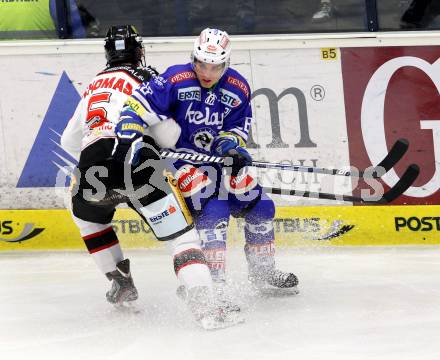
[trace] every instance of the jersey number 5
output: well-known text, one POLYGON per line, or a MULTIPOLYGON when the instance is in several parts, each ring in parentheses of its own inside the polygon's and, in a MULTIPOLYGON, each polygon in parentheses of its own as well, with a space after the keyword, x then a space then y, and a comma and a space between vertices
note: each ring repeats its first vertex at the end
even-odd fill
POLYGON ((106 92, 97 94, 91 96, 88 103, 88 110, 86 123, 91 129, 102 125, 107 122, 108 122, 106 109, 103 107, 96 106, 97 104, 102 103, 110 103, 111 92, 106 92))

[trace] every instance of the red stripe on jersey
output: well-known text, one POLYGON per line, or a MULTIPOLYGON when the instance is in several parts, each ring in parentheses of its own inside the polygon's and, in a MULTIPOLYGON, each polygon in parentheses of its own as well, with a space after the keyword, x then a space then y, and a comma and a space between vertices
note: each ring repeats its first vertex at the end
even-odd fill
POLYGON ((110 227, 103 230, 102 231, 91 234, 88 235, 83 237, 83 240, 88 240, 92 238, 97 238, 95 237, 101 236, 111 231, 113 231, 113 227, 110 226, 110 227))
POLYGON ((91 254, 104 250, 113 246, 119 243, 118 239, 117 239, 111 243, 105 245, 94 249, 89 251, 90 255, 91 254))

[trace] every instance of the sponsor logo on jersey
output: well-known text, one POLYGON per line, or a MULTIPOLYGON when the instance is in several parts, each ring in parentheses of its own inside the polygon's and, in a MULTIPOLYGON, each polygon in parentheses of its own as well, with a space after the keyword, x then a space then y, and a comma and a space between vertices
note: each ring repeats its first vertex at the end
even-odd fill
POLYGON ((233 77, 229 76, 228 75, 227 82, 228 83, 238 88, 245 94, 248 99, 250 94, 249 91, 249 90, 246 84, 242 81, 233 77))
POLYGON ((216 134, 212 129, 208 128, 203 128, 198 130, 191 135, 190 140, 196 147, 205 151, 209 152, 211 148, 212 143, 216 134))
POLYGON ((205 100, 205 104, 210 105, 210 106, 214 105, 216 100, 217 100, 217 97, 215 93, 209 92, 208 91, 208 95, 205 100))
POLYGON ((156 224, 160 222, 165 218, 171 215, 177 211, 175 207, 172 205, 171 204, 168 208, 161 213, 151 217, 149 217, 150 222, 154 224, 156 224))
MULTIPOLYGON (((132 97, 131 97, 126 100, 125 105, 126 105, 133 110, 134 110, 135 113, 142 117, 146 112, 145 107, 137 100, 132 97)), ((124 107, 123 111, 127 110, 131 110, 124 107)))
POLYGON ((161 76, 153 76, 153 78, 152 78, 155 84, 156 84, 161 87, 164 87, 167 81, 166 79, 165 79, 161 76))
POLYGON ((170 81, 172 84, 179 83, 179 82, 191 79, 196 79, 196 76, 194 72, 190 71, 186 71, 186 72, 177 73, 170 78, 170 81))
POLYGON ((266 221, 268 222, 264 222, 257 224, 253 224, 247 223, 246 222, 245 227, 250 233, 257 234, 266 234, 273 231, 274 230, 272 221, 266 221))
POLYGON ((222 88, 221 87, 219 91, 221 95, 221 97, 220 101, 227 106, 234 108, 239 106, 242 102, 238 95, 232 92, 222 88))
POLYGON ((219 248, 206 249, 202 250, 205 257, 209 264, 209 268, 211 272, 214 271, 224 270, 225 268, 225 255, 226 251, 224 247, 217 247, 219 248))
POLYGON ((177 96, 179 101, 183 101, 192 100, 201 101, 201 88, 199 87, 186 87, 188 88, 184 88, 178 89, 178 94, 177 96))
POLYGON ((45 230, 44 228, 35 228, 35 224, 31 223, 26 223, 21 227, 19 223, 15 223, 11 220, 0 221, 0 241, 12 243, 25 241, 33 238, 45 230), (9 235, 12 237, 2 237, 5 235, 9 235), (17 227, 22 229, 17 231, 17 227))
POLYGON ((140 87, 139 86, 138 91, 142 93, 145 96, 154 94, 153 93, 153 91, 151 87, 149 82, 145 83, 142 83, 140 87))
POLYGON ((246 248, 245 249, 247 253, 250 253, 259 256, 267 255, 274 256, 275 252, 275 247, 273 242, 269 242, 271 243, 261 244, 246 244, 246 248))
POLYGON ((178 169, 175 175, 177 180, 179 189, 184 197, 188 197, 198 192, 203 188, 207 186, 213 182, 201 171, 192 165, 187 164, 178 169))
POLYGON ((223 126, 223 119, 224 115, 217 112, 211 112, 209 107, 205 107, 206 112, 199 111, 195 110, 192 110, 193 103, 190 103, 188 107, 185 115, 185 119, 190 123, 199 125, 203 124, 213 126, 217 126, 218 129, 221 129, 223 126))
POLYGON ((48 187, 52 187, 56 186, 57 175, 60 169, 65 169, 66 165, 72 167, 78 162, 60 147, 60 141, 61 135, 80 100, 80 96, 65 72, 63 72, 40 128, 25 164, 17 184, 17 188, 48 187))

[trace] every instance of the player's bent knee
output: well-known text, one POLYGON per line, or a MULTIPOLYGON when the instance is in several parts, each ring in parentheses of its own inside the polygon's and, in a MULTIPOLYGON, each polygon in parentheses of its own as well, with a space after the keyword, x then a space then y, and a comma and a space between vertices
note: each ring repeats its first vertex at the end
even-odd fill
POLYGON ((146 220, 158 240, 165 241, 174 239, 183 235, 191 230, 194 226, 193 219, 182 195, 177 187, 177 183, 170 173, 166 173, 167 181, 170 187, 170 193, 161 193, 158 199, 156 198, 154 202, 148 203, 144 206, 137 208, 137 210, 146 220))
POLYGON ((207 265, 203 252, 199 249, 195 248, 191 248, 184 251, 177 253, 174 257, 174 270, 177 276, 179 271, 188 266, 191 265, 197 264, 205 266, 207 265))
POLYGON ((194 228, 190 230, 172 240, 167 242, 168 250, 169 248, 170 253, 174 256, 179 253, 185 251, 189 249, 201 249, 200 238, 197 232, 194 228))
POLYGON ((275 216, 275 207, 274 203, 270 198, 266 196, 262 196, 261 200, 258 201, 247 213, 245 217, 246 222, 252 223, 256 223, 268 221, 273 220, 275 216))

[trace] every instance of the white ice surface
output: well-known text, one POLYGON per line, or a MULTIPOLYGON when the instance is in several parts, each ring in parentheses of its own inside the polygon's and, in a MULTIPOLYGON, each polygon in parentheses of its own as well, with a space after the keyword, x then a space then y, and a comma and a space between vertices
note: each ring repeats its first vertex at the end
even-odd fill
POLYGON ((0 359, 128 359, 281 360, 337 359, 342 360, 375 359, 392 360, 440 360, 440 247, 367 247, 351 248, 310 248, 279 250, 276 254, 279 268, 292 270, 299 276, 301 294, 296 296, 256 295, 246 284, 245 260, 241 250, 237 248, 230 250, 228 268, 234 295, 246 319, 244 324, 223 330, 207 332, 200 329, 193 323, 184 306, 175 296, 176 281, 170 257, 163 251, 137 251, 125 252, 132 262, 132 271, 140 296, 137 307, 144 310, 141 314, 121 313, 106 303, 104 295, 110 284, 97 270, 91 258, 86 253, 0 253, 0 359))

